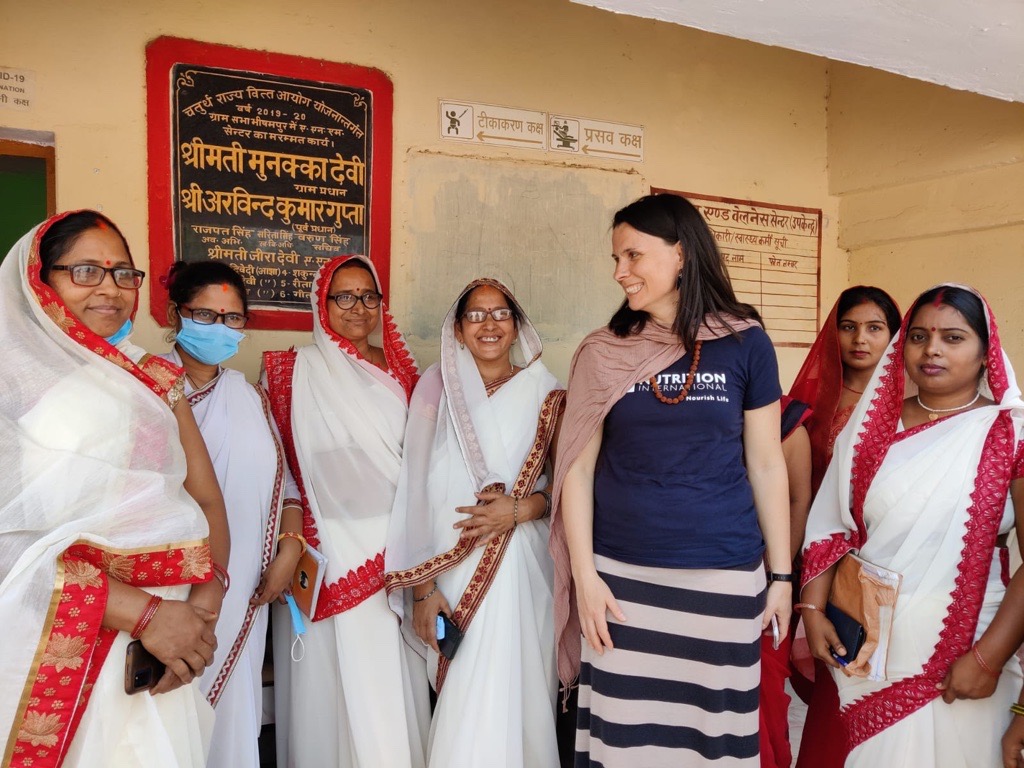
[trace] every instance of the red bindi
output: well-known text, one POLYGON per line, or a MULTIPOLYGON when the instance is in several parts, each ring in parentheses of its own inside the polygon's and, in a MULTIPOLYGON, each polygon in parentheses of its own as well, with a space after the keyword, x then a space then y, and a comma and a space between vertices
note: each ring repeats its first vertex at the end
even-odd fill
POLYGON ((224 283, 225 284, 222 284, 221 288, 223 292, 227 292, 229 289, 229 288, 228 284, 224 283))
POLYGON ((935 327, 931 327, 931 331, 934 332, 937 330, 935 327))
POLYGON ((112 262, 110 260, 106 260, 105 263, 108 266, 110 266, 112 262))

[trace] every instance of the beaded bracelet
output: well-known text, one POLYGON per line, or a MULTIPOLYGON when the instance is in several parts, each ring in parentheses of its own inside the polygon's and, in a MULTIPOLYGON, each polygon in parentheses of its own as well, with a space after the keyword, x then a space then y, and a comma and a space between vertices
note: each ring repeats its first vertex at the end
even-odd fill
POLYGON ((432 596, 436 592, 438 588, 437 582, 435 580, 433 587, 429 592, 424 595, 420 597, 414 597, 412 602, 421 602, 432 596))
POLYGON ((214 577, 220 582, 224 594, 226 594, 230 586, 230 578, 228 572, 221 566, 214 561, 212 565, 214 577))
POLYGON ((155 615, 163 600, 160 596, 152 595, 144 610, 130 634, 132 639, 139 639, 155 615))
POLYGON ((295 539, 301 544, 300 557, 308 550, 308 542, 302 534, 296 532, 286 531, 281 533, 280 533, 277 539, 279 545, 283 539, 295 539))
POLYGON ((817 606, 813 604, 807 603, 798 603, 794 605, 794 610, 800 610, 804 608, 808 608, 820 612, 823 610, 817 606))
POLYGON ((1010 706, 1010 712, 1016 715, 1024 716, 1024 706, 1017 703, 1012 703, 1010 706))
POLYGON ((513 513, 513 530, 517 527, 518 523, 518 510, 519 498, 515 496, 514 500, 513 513))
POLYGON ((986 663, 979 650, 976 643, 972 648, 972 652, 979 666, 988 674, 993 677, 998 678, 1001 674, 1001 670, 994 670, 986 663))

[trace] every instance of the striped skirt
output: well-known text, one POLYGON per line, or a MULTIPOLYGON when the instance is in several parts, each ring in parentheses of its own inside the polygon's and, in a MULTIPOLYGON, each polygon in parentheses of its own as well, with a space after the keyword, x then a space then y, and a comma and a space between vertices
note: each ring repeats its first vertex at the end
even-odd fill
POLYGON ((648 768, 714 765, 721 768, 759 767, 758 711, 761 619, 765 605, 766 581, 761 561, 740 569, 673 569, 632 565, 595 555, 598 572, 607 583, 628 621, 619 622, 609 615, 609 632, 615 648, 599 656, 583 641, 575 763, 576 768, 648 768))

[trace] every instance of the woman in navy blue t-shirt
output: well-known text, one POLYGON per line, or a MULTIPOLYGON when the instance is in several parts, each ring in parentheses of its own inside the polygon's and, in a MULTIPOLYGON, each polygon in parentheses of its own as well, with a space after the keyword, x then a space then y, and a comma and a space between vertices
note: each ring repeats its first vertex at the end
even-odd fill
POLYGON ((775 619, 784 638, 791 613, 791 573, 786 468, 780 442, 780 390, 775 352, 752 307, 737 301, 710 230, 695 208, 683 198, 668 194, 644 197, 616 213, 613 224, 614 275, 626 298, 608 325, 585 338, 573 362, 555 486, 560 509, 551 534, 562 601, 556 605, 556 631, 560 632, 560 676, 571 680, 582 634, 576 766, 730 765, 758 766, 759 635, 775 619), (771 571, 768 585, 764 565, 765 556, 771 571))

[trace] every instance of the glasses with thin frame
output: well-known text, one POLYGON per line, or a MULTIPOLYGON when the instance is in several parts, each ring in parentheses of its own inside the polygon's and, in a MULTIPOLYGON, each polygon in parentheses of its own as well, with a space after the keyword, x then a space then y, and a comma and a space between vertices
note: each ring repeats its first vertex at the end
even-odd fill
POLYGON ((367 292, 359 295, 348 293, 340 293, 327 296, 327 299, 334 301, 339 308, 343 310, 348 310, 354 308, 357 302, 361 302, 367 309, 372 310, 380 306, 382 297, 381 294, 374 292, 367 292))
POLYGON ((75 265, 52 265, 49 270, 67 271, 70 275, 71 280, 74 284, 85 287, 94 287, 100 285, 104 280, 108 272, 112 275, 115 285, 120 288, 130 290, 135 290, 141 287, 146 273, 137 269, 126 267, 106 267, 90 264, 77 264, 75 265))
POLYGON ((491 310, 475 309, 466 311, 462 318, 472 324, 479 324, 485 322, 488 316, 492 317, 496 322, 507 321, 513 317, 513 312, 510 308, 504 307, 489 309, 491 310))
POLYGON ((244 328, 248 320, 247 315, 236 313, 219 313, 212 310, 201 308, 192 308, 184 305, 179 305, 179 313, 183 310, 189 312, 191 319, 198 324, 205 325, 211 325, 217 322, 218 319, 222 319, 224 325, 233 329, 240 329, 244 328))

